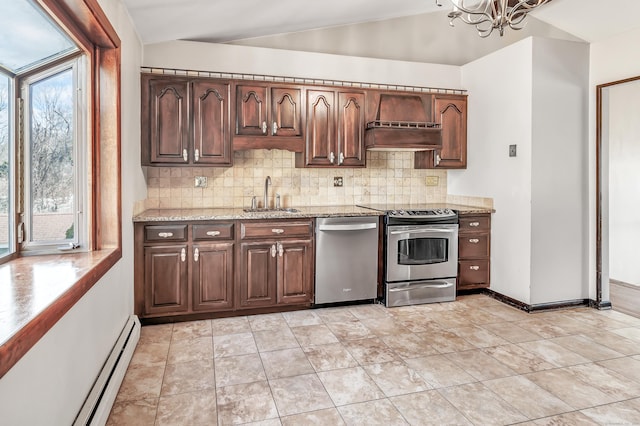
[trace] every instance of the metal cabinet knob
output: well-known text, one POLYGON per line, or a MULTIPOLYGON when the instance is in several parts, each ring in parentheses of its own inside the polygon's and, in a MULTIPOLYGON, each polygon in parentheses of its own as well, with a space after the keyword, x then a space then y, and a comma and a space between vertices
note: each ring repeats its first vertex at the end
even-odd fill
POLYGON ((279 257, 282 257, 283 255, 283 247, 281 243, 278 243, 278 253, 279 257))
POLYGON ((473 265, 468 268, 471 270, 477 271, 481 268, 480 267, 476 265, 473 265))
POLYGON ((174 234, 171 232, 162 232, 158 233, 158 236, 162 238, 169 238, 173 236, 174 234))
POLYGON ((343 164, 345 158, 343 153, 341 151, 339 154, 338 166, 339 165, 343 164))
POLYGON ((208 236, 214 237, 219 235, 222 233, 219 231, 207 231, 206 234, 208 236))
POLYGON ((183 159, 186 163, 188 160, 188 153, 187 149, 183 149, 183 154, 182 152, 183 159))
POLYGON ((275 228, 271 230, 273 232, 271 233, 279 234, 283 234, 285 232, 284 229, 276 228, 275 228))
POLYGON ((272 127, 272 131, 273 135, 276 135, 278 130, 278 126, 276 122, 274 120, 272 127))
POLYGON ((335 158, 335 156, 333 152, 330 152, 329 159, 331 164, 334 164, 335 158))
POLYGON ((199 161, 200 157, 199 149, 195 149, 194 154, 194 161, 197 162, 199 161))
POLYGON ((271 247, 271 255, 272 257, 276 257, 276 246, 274 243, 271 247))
POLYGON ((184 262, 185 262, 186 258, 186 249, 184 248, 182 248, 180 258, 181 256, 181 261, 184 262))
POLYGON ((196 248, 194 250, 194 261, 197 262, 198 262, 199 258, 199 250, 200 249, 196 248))
POLYGON ((471 227, 478 227, 480 224, 480 222, 470 222, 469 225, 471 227))
POLYGON ((469 239, 469 242, 473 244, 475 244, 479 243, 479 239, 475 238, 471 238, 473 239, 469 239))
POLYGON ((263 121, 262 126, 262 132, 263 134, 267 134, 267 125, 266 121, 263 121))

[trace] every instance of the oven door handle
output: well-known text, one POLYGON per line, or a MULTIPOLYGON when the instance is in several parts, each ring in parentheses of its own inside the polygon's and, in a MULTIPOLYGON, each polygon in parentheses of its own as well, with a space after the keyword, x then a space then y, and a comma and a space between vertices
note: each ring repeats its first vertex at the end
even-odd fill
POLYGON ((390 230, 389 233, 391 235, 410 234, 429 233, 451 233, 455 230, 453 229, 446 229, 432 228, 428 229, 395 230, 390 230))
POLYGON ((387 291, 391 292, 397 292, 417 290, 419 289, 434 288, 440 289, 453 287, 454 283, 443 281, 439 283, 427 283, 419 285, 410 285, 406 287, 396 288, 392 288, 387 291))

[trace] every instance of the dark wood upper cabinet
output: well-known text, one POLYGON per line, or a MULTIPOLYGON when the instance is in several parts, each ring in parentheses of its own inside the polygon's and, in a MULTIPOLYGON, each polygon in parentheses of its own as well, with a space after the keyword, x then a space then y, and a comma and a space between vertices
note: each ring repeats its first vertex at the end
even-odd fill
POLYGON ((296 154, 296 167, 336 167, 340 166, 353 167, 364 167, 365 161, 364 141, 365 101, 364 93, 355 91, 325 90, 307 90, 306 138, 305 153, 296 154))
POLYGON ((338 92, 339 107, 338 112, 338 148, 340 165, 351 167, 361 167, 365 166, 364 134, 365 124, 365 98, 364 93, 358 92, 338 92))
POLYGON ((189 128, 188 121, 188 81, 184 80, 164 79, 148 79, 147 84, 143 84, 143 96, 142 103, 143 121, 142 125, 143 139, 143 164, 164 163, 185 163, 183 154, 188 147, 189 128))
POLYGON ((141 141, 142 165, 193 165, 202 164, 222 166, 230 166, 232 162, 230 127, 230 116, 231 86, 229 82, 210 79, 189 79, 181 77, 173 77, 149 75, 142 75, 141 141))
POLYGON ((229 83, 218 83, 211 81, 194 81, 193 86, 193 164, 231 165, 232 161, 230 126, 230 103, 231 92, 229 83))
POLYGON ((286 149, 292 151, 302 151, 302 88, 263 84, 245 84, 241 82, 236 84, 235 130, 233 140, 233 150, 256 149, 286 149))
POLYGON ((415 157, 415 168, 464 169, 467 165, 467 97, 459 95, 434 95, 434 109, 436 122, 441 123, 442 133, 442 147, 440 150, 416 152, 415 157))

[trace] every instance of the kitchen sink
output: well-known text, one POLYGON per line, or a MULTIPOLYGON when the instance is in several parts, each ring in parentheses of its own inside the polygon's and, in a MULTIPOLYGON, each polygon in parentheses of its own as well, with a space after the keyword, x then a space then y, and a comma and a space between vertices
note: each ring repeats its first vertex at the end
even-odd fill
POLYGON ((245 207, 244 212, 253 213, 295 213, 299 212, 299 210, 294 208, 246 208, 245 207))

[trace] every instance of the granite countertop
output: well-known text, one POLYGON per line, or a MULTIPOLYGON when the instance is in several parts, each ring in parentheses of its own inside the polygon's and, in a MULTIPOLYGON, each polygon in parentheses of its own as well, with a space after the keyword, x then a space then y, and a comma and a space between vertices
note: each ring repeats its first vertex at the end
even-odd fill
MULTIPOLYGON (((200 220, 248 220, 294 218, 304 218, 349 216, 353 217, 362 216, 377 216, 383 214, 379 211, 352 205, 347 206, 312 206, 296 208, 297 212, 272 211, 268 212, 246 212, 241 208, 203 208, 181 209, 149 209, 133 217, 133 222, 187 221, 200 220)), ((418 205, 412 205, 411 208, 424 209, 448 208, 457 211, 461 214, 493 213, 493 209, 487 208, 445 203, 429 203, 418 205)), ((394 206, 388 206, 391 210, 394 206)))

